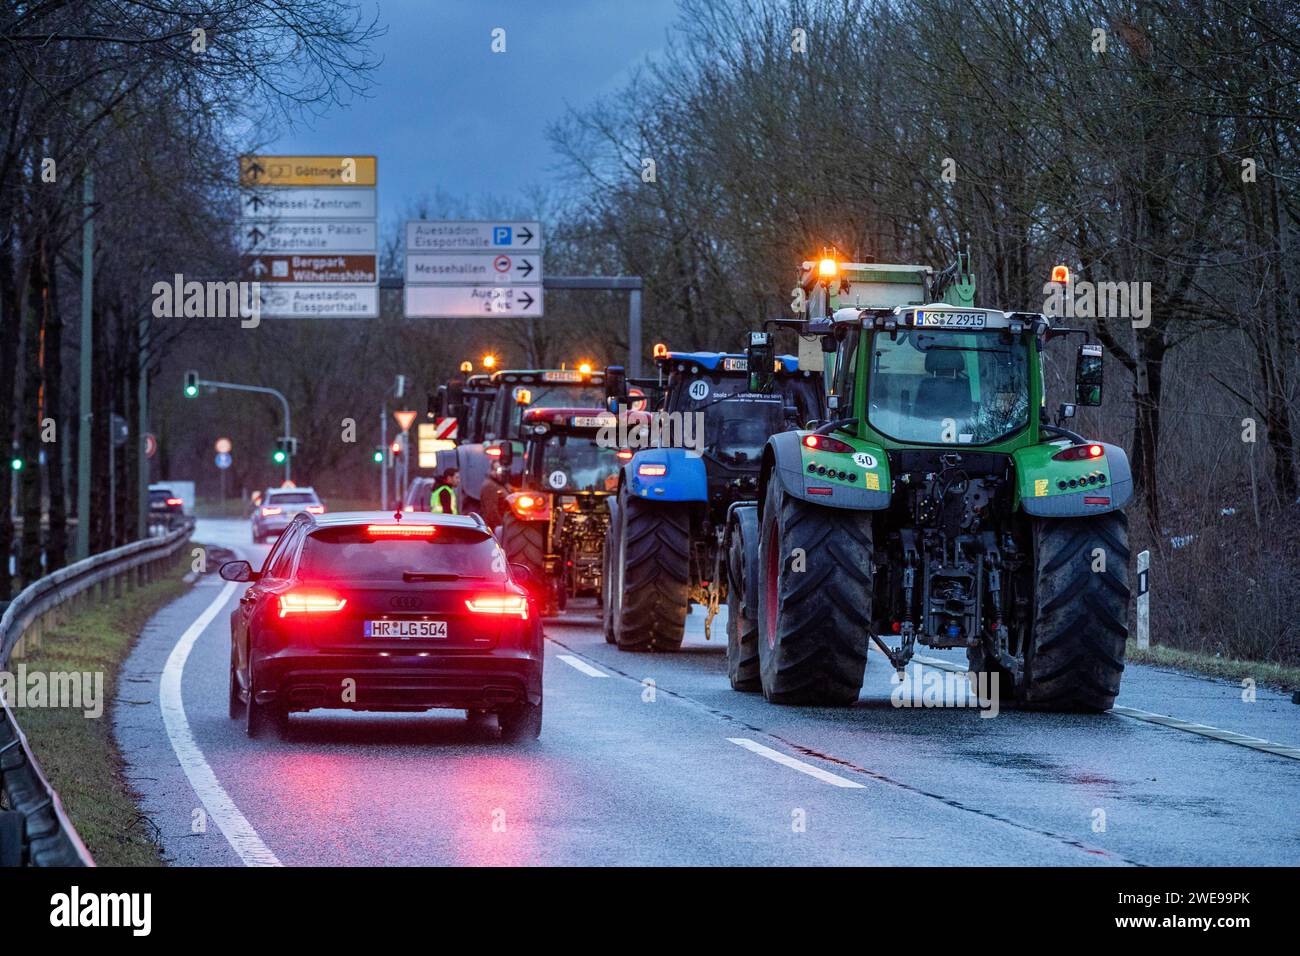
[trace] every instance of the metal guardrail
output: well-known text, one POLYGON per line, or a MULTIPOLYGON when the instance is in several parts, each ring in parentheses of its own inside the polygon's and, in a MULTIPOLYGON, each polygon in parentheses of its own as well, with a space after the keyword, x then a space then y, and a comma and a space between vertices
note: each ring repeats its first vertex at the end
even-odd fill
MULTIPOLYGON (((192 518, 182 527, 161 537, 144 539, 76 562, 30 584, 9 603, 0 619, 0 670, 8 670, 13 653, 26 638, 38 639, 50 614, 62 609, 75 610, 97 598, 121 595, 124 586, 140 586, 153 580, 162 562, 174 556, 188 541, 193 529, 192 518)), ((0 865, 69 866, 94 866, 94 862, 66 814, 58 795, 44 776, 8 703, 0 700, 0 784, 6 804, 0 811, 0 865)))

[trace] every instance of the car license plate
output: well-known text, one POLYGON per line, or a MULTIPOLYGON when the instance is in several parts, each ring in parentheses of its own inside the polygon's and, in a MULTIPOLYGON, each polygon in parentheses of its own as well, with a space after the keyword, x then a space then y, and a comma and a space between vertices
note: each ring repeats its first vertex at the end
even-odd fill
POLYGON ((410 639, 447 639, 447 622, 426 620, 378 620, 364 622, 364 636, 368 638, 405 640, 410 639))
POLYGON ((582 428, 601 428, 609 426, 616 425, 617 419, 612 416, 574 416, 572 420, 573 427, 582 428))
POLYGON ((985 314, 975 312, 962 312, 931 310, 918 310, 916 314, 917 318, 917 325, 926 327, 967 328, 981 329, 985 327, 985 314))

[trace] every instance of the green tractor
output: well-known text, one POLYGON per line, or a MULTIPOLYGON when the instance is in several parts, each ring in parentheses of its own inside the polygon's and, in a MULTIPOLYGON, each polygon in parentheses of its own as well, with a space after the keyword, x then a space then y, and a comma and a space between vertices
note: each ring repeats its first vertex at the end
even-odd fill
POLYGON ((734 659, 757 659, 757 679, 731 681, 738 690, 760 690, 774 704, 848 705, 859 696, 872 641, 901 673, 917 648, 965 649, 972 674, 994 677, 1000 698, 1029 708, 1099 712, 1112 707, 1123 671, 1129 602, 1127 522, 1123 509, 1133 493, 1129 461, 1121 447, 1088 439, 1064 427, 1077 406, 1102 403, 1102 350, 1081 330, 1054 327, 1052 318, 1037 312, 1006 312, 974 306, 974 281, 960 261, 937 277, 918 270, 924 304, 838 307, 828 293, 827 317, 797 321, 801 332, 817 332, 827 359, 830 420, 815 429, 774 434, 764 448, 757 508, 758 544, 733 571, 754 627, 729 627, 729 639, 754 645, 728 649, 734 659), (1055 425, 1047 421, 1042 356, 1049 341, 1082 335, 1075 372, 1075 403, 1060 405, 1055 425))

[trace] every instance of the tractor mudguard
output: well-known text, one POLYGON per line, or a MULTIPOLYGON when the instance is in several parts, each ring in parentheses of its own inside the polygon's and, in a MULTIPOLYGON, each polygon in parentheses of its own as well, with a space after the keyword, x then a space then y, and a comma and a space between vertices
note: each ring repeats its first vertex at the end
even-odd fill
POLYGON ((1040 517, 1075 517, 1100 514, 1122 509, 1132 497, 1133 485, 1129 461, 1122 447, 1102 442, 1091 442, 1104 450, 1100 457, 1074 461, 1059 461, 1052 458, 1064 447, 1058 444, 1040 444, 1021 448, 1012 454, 1020 503, 1028 514, 1040 517))
POLYGON ((679 502, 707 502, 707 481, 704 459, 681 448, 651 448, 636 452, 624 469, 624 480, 629 494, 640 499, 679 502), (639 472, 646 464, 663 466, 664 472, 658 475, 644 475, 639 472))
POLYGON ((836 433, 833 437, 852 447, 851 453, 835 453, 807 447, 804 442, 807 431, 787 431, 770 436, 765 451, 759 502, 764 500, 767 482, 777 480, 786 492, 794 497, 824 506, 854 510, 882 510, 889 506, 891 499, 891 481, 887 456, 881 447, 836 433))

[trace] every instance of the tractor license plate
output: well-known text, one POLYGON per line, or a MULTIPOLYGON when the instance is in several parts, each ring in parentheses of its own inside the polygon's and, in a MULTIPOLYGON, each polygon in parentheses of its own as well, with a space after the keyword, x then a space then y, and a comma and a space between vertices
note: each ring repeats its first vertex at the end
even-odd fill
POLYGON ((382 620, 372 621, 364 621, 364 634, 365 638, 386 639, 447 639, 447 622, 443 621, 382 620))
POLYGON ((747 359, 743 358, 724 358, 722 362, 724 371, 748 371, 747 359))
POLYGON ((960 328, 981 329, 985 327, 985 315, 981 313, 929 310, 917 310, 916 315, 916 325, 927 327, 960 328))
POLYGON ((572 420, 573 427, 582 428, 600 428, 616 424, 617 420, 612 416, 574 416, 572 420))

